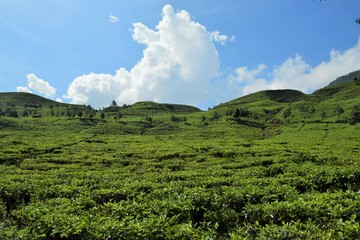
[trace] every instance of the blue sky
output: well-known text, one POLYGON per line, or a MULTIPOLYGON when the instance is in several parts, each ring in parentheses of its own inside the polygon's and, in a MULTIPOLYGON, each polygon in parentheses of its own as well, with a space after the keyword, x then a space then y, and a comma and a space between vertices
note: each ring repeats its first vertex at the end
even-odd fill
POLYGON ((293 88, 309 93, 326 85, 337 77, 360 68, 360 26, 354 22, 360 15, 360 0, 236 0, 208 1, 204 0, 190 1, 106 0, 102 1, 88 0, 0 0, 0 92, 27 91, 59 101, 91 105, 95 107, 108 106, 114 98, 120 104, 131 104, 138 101, 153 101, 191 104, 203 109, 263 89, 293 88))

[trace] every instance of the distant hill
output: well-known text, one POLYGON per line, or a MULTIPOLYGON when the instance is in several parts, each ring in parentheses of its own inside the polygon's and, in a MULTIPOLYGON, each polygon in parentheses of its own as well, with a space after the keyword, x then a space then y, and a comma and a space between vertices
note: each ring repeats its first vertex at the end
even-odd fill
POLYGON ((128 116, 151 116, 159 114, 188 114, 192 113, 201 112, 201 110, 195 107, 187 105, 175 104, 162 103, 158 103, 150 101, 141 101, 143 102, 138 102, 131 105, 115 106, 106 107, 100 110, 109 113, 118 113, 118 111, 121 115, 128 116))
POLYGON ((358 70, 353 72, 352 72, 346 75, 339 77, 328 85, 329 86, 334 86, 342 83, 351 81, 355 79, 356 79, 360 80, 360 70, 358 70))
POLYGON ((0 106, 4 107, 14 105, 18 107, 25 106, 32 107, 30 106, 39 107, 58 107, 77 108, 75 109, 82 108, 89 108, 89 106, 82 105, 76 104, 71 104, 59 102, 43 97, 37 95, 32 93, 20 92, 0 92, 0 106))
POLYGON ((130 106, 133 110, 137 109, 138 110, 146 110, 159 111, 177 113, 189 113, 200 112, 201 110, 193 106, 177 104, 159 103, 149 101, 146 101, 142 102, 138 102, 130 106))
POLYGON ((360 105, 360 70, 358 70, 338 78, 328 86, 320 89, 311 94, 305 94, 300 91, 288 89, 280 90, 268 90, 256 92, 221 104, 207 111, 202 111, 194 106, 166 103, 159 103, 148 101, 144 101, 129 105, 117 106, 116 103, 96 111, 90 106, 69 104, 61 103, 29 93, 20 93, 16 92, 8 93, 0 93, 0 116, 21 117, 33 117, 54 116, 75 117, 87 119, 106 119, 113 118, 118 120, 124 117, 133 123, 151 122, 153 120, 160 122, 171 118, 173 122, 187 119, 192 119, 193 123, 202 118, 200 125, 204 125, 206 120, 220 119, 223 117, 228 117, 239 116, 252 124, 255 123, 280 122, 291 119, 293 121, 341 121, 346 122, 355 106, 360 105), (176 118, 172 115, 181 115, 176 118), (184 115, 192 115, 188 118, 184 115), (100 115, 96 113, 100 111, 100 115))
POLYGON ((63 103, 51 100, 31 93, 19 92, 4 92, 0 94, 0 116, 31 116, 35 117, 50 116, 74 116, 81 112, 87 112, 90 116, 90 113, 96 111, 90 107, 92 106, 79 105, 63 103))
MULTIPOLYGON (((317 121, 347 122, 355 106, 360 105, 360 80, 348 80, 342 83, 332 84, 326 87, 320 89, 311 94, 305 94, 299 91, 293 90, 269 90, 261 91, 244 96, 216 106, 213 110, 222 116, 234 116, 235 110, 247 116, 248 121, 257 122, 279 122, 290 119, 295 122, 300 121, 317 121)), ((346 76, 347 79, 351 78, 357 74, 353 73, 346 76)))
POLYGON ((42 105, 47 107, 51 105, 62 104, 64 104, 36 95, 31 93, 19 92, 2 92, 4 93, 0 93, 0 105, 4 107, 5 106, 10 105, 8 106, 14 105, 18 106, 29 105, 42 105))
MULTIPOLYGON (((6 92, 4 93, 0 93, 0 116, 68 116, 74 116, 85 117, 94 116, 97 112, 90 106, 61 103, 31 93, 15 92, 6 92)), ((112 106, 104 108, 100 111, 106 112, 111 115, 115 116, 118 111, 123 115, 134 116, 151 116, 155 114, 186 114, 200 112, 202 111, 196 107, 178 104, 158 103, 147 101, 140 102, 130 105, 125 105, 121 107, 116 106, 112 106)))

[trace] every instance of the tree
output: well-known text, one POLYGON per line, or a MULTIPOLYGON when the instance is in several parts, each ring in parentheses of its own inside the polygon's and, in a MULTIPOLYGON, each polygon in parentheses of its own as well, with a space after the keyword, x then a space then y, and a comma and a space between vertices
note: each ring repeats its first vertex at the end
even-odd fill
POLYGON ((290 117, 292 113, 292 112, 290 108, 289 108, 285 109, 285 111, 283 113, 283 118, 286 119, 290 117))
POLYGON ((316 110, 314 106, 311 106, 309 110, 309 113, 313 113, 311 114, 315 113, 316 110))
POLYGON ((360 122, 360 105, 356 105, 353 109, 350 117, 349 122, 352 126, 353 125, 360 122))
POLYGON ((221 116, 220 115, 216 110, 213 114, 213 119, 216 120, 220 119, 221 116))
POLYGON ((151 122, 152 122, 152 118, 151 117, 146 115, 144 119, 146 120, 144 121, 151 122))
POLYGON ((239 118, 241 114, 239 108, 236 108, 233 114, 234 119, 235 118, 239 118))
POLYGON ((339 116, 344 113, 344 109, 341 107, 337 107, 334 111, 335 114, 336 112, 337 116, 339 116))
MULTIPOLYGON (((29 111, 25 109, 24 109, 23 113, 23 117, 28 117, 29 115, 29 111)), ((1 110, 0 112, 1 113, 1 110)), ((0 115, 1 117, 1 114, 0 115)))
POLYGON ((105 113, 103 112, 102 111, 100 115, 102 120, 105 118, 105 113))
POLYGON ((323 110, 320 115, 322 120, 324 120, 327 116, 326 112, 323 110))
POLYGON ((171 121, 175 122, 179 122, 181 120, 179 118, 174 115, 171 116, 171 121))
POLYGON ((117 112, 116 116, 114 116, 114 119, 117 120, 122 118, 122 116, 120 112, 117 112))
POLYGON ((5 116, 9 117, 18 118, 19 116, 16 110, 8 108, 7 108, 5 112, 5 116))
POLYGON ((78 111, 78 114, 77 114, 80 119, 83 115, 83 112, 82 111, 78 111))
POLYGON ((118 107, 118 106, 115 100, 113 100, 110 106, 111 107, 118 107))

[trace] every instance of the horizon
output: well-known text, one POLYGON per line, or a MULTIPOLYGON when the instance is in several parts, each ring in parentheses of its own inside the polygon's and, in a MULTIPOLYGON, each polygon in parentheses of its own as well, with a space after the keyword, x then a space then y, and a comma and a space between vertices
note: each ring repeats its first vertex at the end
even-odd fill
POLYGON ((0 2, 0 33, 3 37, 0 41, 0 92, 30 92, 53 100, 69 103, 90 105, 95 108, 108 106, 113 99, 120 105, 144 101, 162 102, 191 105, 203 109, 255 92, 268 89, 294 89, 308 94, 327 85, 338 77, 360 69, 360 26, 353 22, 359 17, 356 10, 360 8, 360 2, 355 0, 343 1, 273 1, 269 7, 269 1, 228 1, 224 3, 209 3, 203 0, 192 3, 184 3, 180 1, 160 1, 153 3, 134 1, 127 3, 108 1, 101 3, 90 2, 84 5, 82 1, 38 1, 34 3, 4 0, 0 2))

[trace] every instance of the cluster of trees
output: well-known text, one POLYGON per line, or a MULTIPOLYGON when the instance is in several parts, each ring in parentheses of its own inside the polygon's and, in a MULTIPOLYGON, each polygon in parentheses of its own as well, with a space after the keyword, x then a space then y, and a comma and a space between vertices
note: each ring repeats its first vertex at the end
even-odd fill
POLYGON ((187 120, 186 116, 178 117, 174 115, 172 115, 170 119, 172 120, 170 121, 177 122, 186 122, 187 120))
POLYGON ((7 108, 3 111, 2 107, 1 109, 0 107, 0 116, 12 117, 16 118, 20 117, 19 116, 16 110, 15 110, 11 108, 7 108))
POLYGON ((6 107, 7 108, 3 109, 0 103, 0 116, 13 117, 18 118, 16 117, 20 117, 19 116, 16 110, 14 109, 15 105, 16 104, 12 103, 8 102, 7 104, 6 102, 6 107))
POLYGON ((353 125, 360 122, 360 105, 356 105, 353 109, 351 113, 350 120, 349 118, 349 123, 353 125))
POLYGON ((252 114, 253 113, 249 110, 245 108, 236 108, 234 111, 233 109, 227 110, 226 114, 227 116, 231 116, 235 118, 244 117, 250 117, 252 114))
MULTIPOLYGON (((89 105, 82 108, 78 108, 60 107, 60 105, 49 105, 50 111, 43 108, 41 104, 24 104, 23 113, 18 113, 15 103, 7 103, 4 110, 0 104, 0 116, 12 117, 17 118, 21 116, 24 117, 42 117, 42 114, 59 117, 62 116, 66 117, 93 118, 99 112, 95 110, 89 105)), ((105 119, 105 117, 112 117, 116 120, 123 118, 120 109, 129 107, 128 105, 118 106, 115 100, 113 100, 109 107, 99 110, 101 119, 105 119)), ((282 111, 282 119, 285 121, 294 115, 290 106, 284 109, 278 108, 270 110, 268 109, 264 109, 265 121, 272 121, 276 115, 282 111)), ((260 116, 246 108, 236 108, 234 109, 230 109, 225 112, 225 115, 238 119, 239 118, 246 118, 251 117, 255 118, 260 116)), ((351 124, 355 124, 360 122, 360 105, 356 105, 352 110, 350 115, 345 121, 351 124)), ((298 111, 305 113, 313 114, 317 111, 313 105, 304 105, 299 106, 298 111)), ((170 120, 174 122, 186 122, 187 120, 186 116, 181 116, 171 115, 170 120)), ((338 116, 342 115, 345 111, 342 107, 338 106, 332 111, 338 116)), ((222 116, 215 110, 210 120, 219 120, 222 116)), ((328 115, 323 109, 319 114, 322 120, 326 119, 328 115)), ((150 116, 145 116, 144 120, 151 123, 153 120, 150 116)), ((202 122, 206 122, 206 118, 204 115, 202 122)))
POLYGON ((49 111, 40 104, 26 104, 22 107, 18 107, 13 103, 7 103, 5 110, 0 106, 0 116, 12 117, 16 118, 21 117, 42 117, 43 115, 47 115, 59 117, 61 116, 68 117, 83 117, 85 116, 91 118, 96 115, 96 111, 90 106, 79 107, 75 107, 69 108, 68 106, 62 107, 59 105, 49 105, 49 111))

